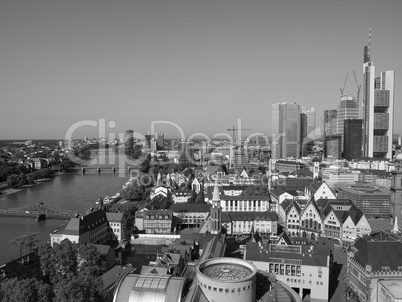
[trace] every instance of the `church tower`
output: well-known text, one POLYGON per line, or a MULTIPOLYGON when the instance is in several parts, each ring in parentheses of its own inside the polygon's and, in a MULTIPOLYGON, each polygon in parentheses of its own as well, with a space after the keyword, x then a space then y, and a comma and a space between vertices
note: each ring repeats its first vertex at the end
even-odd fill
POLYGON ((221 212, 220 197, 218 183, 216 178, 216 180, 214 188, 212 200, 211 215, 211 220, 212 224, 211 231, 212 234, 220 234, 221 232, 221 223, 222 225, 221 216, 221 212))
POLYGON ((312 160, 313 164, 313 179, 318 178, 320 173, 320 164, 321 160, 317 157, 316 157, 312 160))
POLYGON ((398 154, 395 159, 396 169, 392 173, 391 189, 390 204, 390 214, 392 219, 391 223, 395 224, 395 220, 397 220, 398 226, 397 226, 400 230, 402 227, 401 223, 402 215, 402 154, 398 154))

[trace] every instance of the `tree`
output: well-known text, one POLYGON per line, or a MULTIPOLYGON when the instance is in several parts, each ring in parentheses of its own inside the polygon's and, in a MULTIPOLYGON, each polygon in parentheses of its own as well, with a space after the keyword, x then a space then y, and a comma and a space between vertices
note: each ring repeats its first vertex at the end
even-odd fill
POLYGON ((23 174, 12 174, 7 177, 7 183, 9 187, 19 187, 23 185, 27 182, 27 177, 23 174))
POLYGON ((0 295, 2 302, 53 302, 52 296, 53 296, 52 290, 50 285, 42 281, 39 281, 33 278, 29 279, 18 280, 17 278, 14 278, 3 281, 0 285, 0 295))
POLYGON ((146 159, 142 161, 140 167, 140 171, 144 173, 148 173, 148 172, 150 168, 150 161, 147 159, 146 159))
POLYGON ((142 200, 143 197, 145 192, 145 186, 141 185, 140 186, 137 182, 133 182, 133 183, 128 185, 123 192, 123 198, 127 200, 135 200, 137 201, 142 200))
POLYGON ((25 246, 26 246, 27 238, 23 235, 24 236, 19 236, 9 241, 9 243, 13 248, 15 247, 19 249, 20 253, 20 257, 22 257, 22 252, 25 246))
POLYGON ((102 279, 99 277, 95 277, 88 274, 80 274, 77 276, 73 274, 69 274, 66 279, 62 282, 57 283, 54 287, 55 301, 62 302, 101 302, 106 301, 106 294, 103 288, 102 279))

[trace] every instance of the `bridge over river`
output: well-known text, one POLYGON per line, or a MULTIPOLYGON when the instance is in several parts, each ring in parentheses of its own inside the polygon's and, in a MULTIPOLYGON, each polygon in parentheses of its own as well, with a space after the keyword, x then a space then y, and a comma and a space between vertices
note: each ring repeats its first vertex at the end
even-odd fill
POLYGON ((0 216, 5 216, 28 217, 36 217, 37 221, 44 220, 47 218, 60 219, 67 219, 75 217, 83 214, 76 212, 57 208, 46 205, 43 203, 38 203, 36 204, 18 208, 0 209, 0 216))

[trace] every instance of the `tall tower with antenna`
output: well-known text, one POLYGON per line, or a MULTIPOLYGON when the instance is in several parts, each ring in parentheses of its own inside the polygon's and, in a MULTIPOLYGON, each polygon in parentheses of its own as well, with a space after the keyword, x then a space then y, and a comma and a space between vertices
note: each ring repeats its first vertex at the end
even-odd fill
POLYGON ((392 143, 393 121, 394 95, 394 71, 389 71, 381 72, 379 76, 375 76, 375 67, 371 59, 371 27, 369 27, 369 34, 368 45, 364 47, 363 74, 363 90, 362 107, 363 131, 362 135, 363 141, 363 156, 368 157, 384 159, 392 159, 392 143))

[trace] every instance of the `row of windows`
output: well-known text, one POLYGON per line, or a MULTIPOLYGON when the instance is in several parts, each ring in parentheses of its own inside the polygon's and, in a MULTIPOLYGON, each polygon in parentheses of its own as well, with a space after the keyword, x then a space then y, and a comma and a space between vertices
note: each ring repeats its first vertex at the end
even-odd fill
POLYGON ((205 288, 209 290, 212 290, 216 292, 220 292, 223 293, 223 292, 228 293, 232 293, 244 291, 253 287, 253 284, 249 284, 248 286, 245 286, 237 288, 222 288, 212 287, 208 285, 204 284, 201 282, 199 282, 199 284, 200 286, 205 288))
POLYGON ((301 276, 301 266, 292 265, 278 264, 270 263, 269 266, 269 272, 271 273, 283 275, 297 276, 301 276))

